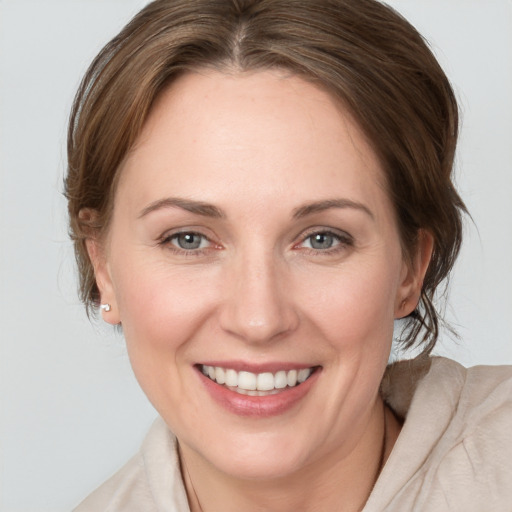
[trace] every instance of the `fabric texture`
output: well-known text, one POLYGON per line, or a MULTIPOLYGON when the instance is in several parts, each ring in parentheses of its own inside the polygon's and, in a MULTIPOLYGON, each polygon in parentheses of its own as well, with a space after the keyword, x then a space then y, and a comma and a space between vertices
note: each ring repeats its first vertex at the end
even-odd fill
MULTIPOLYGON (((396 363, 388 367, 381 385, 381 394, 388 405, 406 422, 362 512, 512 512, 512 366, 476 367, 468 369, 449 359, 424 357, 396 363)), ((161 418, 157 419, 143 442, 140 452, 119 471, 79 505, 74 512, 190 512, 180 471, 176 440, 161 418)))

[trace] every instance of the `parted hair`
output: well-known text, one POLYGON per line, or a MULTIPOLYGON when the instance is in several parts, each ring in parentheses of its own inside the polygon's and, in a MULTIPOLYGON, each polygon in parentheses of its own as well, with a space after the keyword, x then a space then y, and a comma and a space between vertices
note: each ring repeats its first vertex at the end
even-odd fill
POLYGON ((233 72, 255 71, 277 68, 296 74, 329 91, 351 114, 363 130, 379 158, 385 175, 388 193, 394 205, 404 256, 412 257, 422 229, 431 233, 434 241, 433 255, 423 282, 420 301, 416 309, 406 320, 401 340, 407 348, 418 342, 426 353, 431 351, 438 337, 440 317, 434 305, 435 290, 449 275, 461 245, 464 205, 453 184, 453 164, 458 132, 458 106, 450 83, 426 42, 411 24, 389 6, 375 0, 155 0, 139 12, 117 36, 108 43, 94 60, 82 80, 71 112, 68 135, 68 167, 64 191, 68 200, 70 231, 74 244, 80 279, 80 295, 90 313, 100 299, 93 268, 86 249, 86 238, 103 235, 109 227, 120 165, 137 138, 156 98, 178 75, 206 67, 233 72), (94 221, 79 213, 85 209, 95 210, 94 221))

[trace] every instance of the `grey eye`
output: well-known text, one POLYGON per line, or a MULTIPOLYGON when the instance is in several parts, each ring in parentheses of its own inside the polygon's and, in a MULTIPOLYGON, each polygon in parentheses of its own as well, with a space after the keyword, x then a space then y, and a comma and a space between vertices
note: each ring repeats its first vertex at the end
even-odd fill
POLYGON ((204 236, 197 233, 189 232, 181 233, 174 235, 173 240, 174 244, 178 246, 180 249, 187 250, 193 250, 198 249, 204 247, 206 240, 204 236))
POLYGON ((332 234, 328 233, 317 233, 311 236, 306 240, 309 240, 310 247, 314 249, 323 250, 329 249, 336 245, 338 241, 336 237, 332 234))

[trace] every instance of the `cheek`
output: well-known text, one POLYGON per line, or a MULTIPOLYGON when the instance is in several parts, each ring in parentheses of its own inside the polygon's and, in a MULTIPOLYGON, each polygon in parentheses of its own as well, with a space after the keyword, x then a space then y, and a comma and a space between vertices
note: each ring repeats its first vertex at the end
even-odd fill
POLYGON ((116 294, 120 311, 123 330, 130 362, 139 385, 155 408, 176 432, 182 432, 181 424, 197 424, 197 409, 190 404, 195 404, 193 389, 190 385, 193 369, 190 358, 190 347, 196 343, 199 333, 205 330, 209 331, 212 305, 215 301, 210 291, 216 287, 205 287, 205 276, 192 272, 172 272, 167 268, 145 265, 139 267, 138 272, 128 272, 122 276, 118 276, 116 294))
POLYGON ((382 344, 385 346, 391 342, 394 322, 394 307, 398 278, 395 269, 376 263, 369 265, 359 265, 355 268, 343 268, 325 275, 316 275, 314 283, 305 281, 304 288, 296 292, 296 297, 307 297, 308 305, 304 304, 301 309, 306 312, 309 318, 331 343, 348 349, 351 346, 358 351, 366 345, 382 344))
POLYGON ((185 357, 185 349, 190 341, 208 319, 214 301, 211 290, 215 288, 205 286, 205 276, 195 272, 179 271, 171 272, 169 268, 163 265, 138 265, 136 270, 132 267, 130 271, 121 265, 122 274, 115 276, 115 290, 123 329, 131 362, 138 379, 141 380, 145 374, 157 376, 166 373, 171 379, 176 373, 176 361, 185 357))

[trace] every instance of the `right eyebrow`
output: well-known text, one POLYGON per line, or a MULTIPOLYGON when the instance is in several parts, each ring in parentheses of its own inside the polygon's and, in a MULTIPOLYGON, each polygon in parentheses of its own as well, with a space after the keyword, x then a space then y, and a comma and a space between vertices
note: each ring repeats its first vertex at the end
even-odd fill
POLYGON ((142 218, 152 212, 157 210, 169 208, 177 208, 182 209, 197 215, 215 218, 224 218, 225 214, 222 210, 211 204, 204 202, 181 198, 175 197, 168 197, 157 200, 151 203, 147 206, 139 213, 138 218, 142 218))

